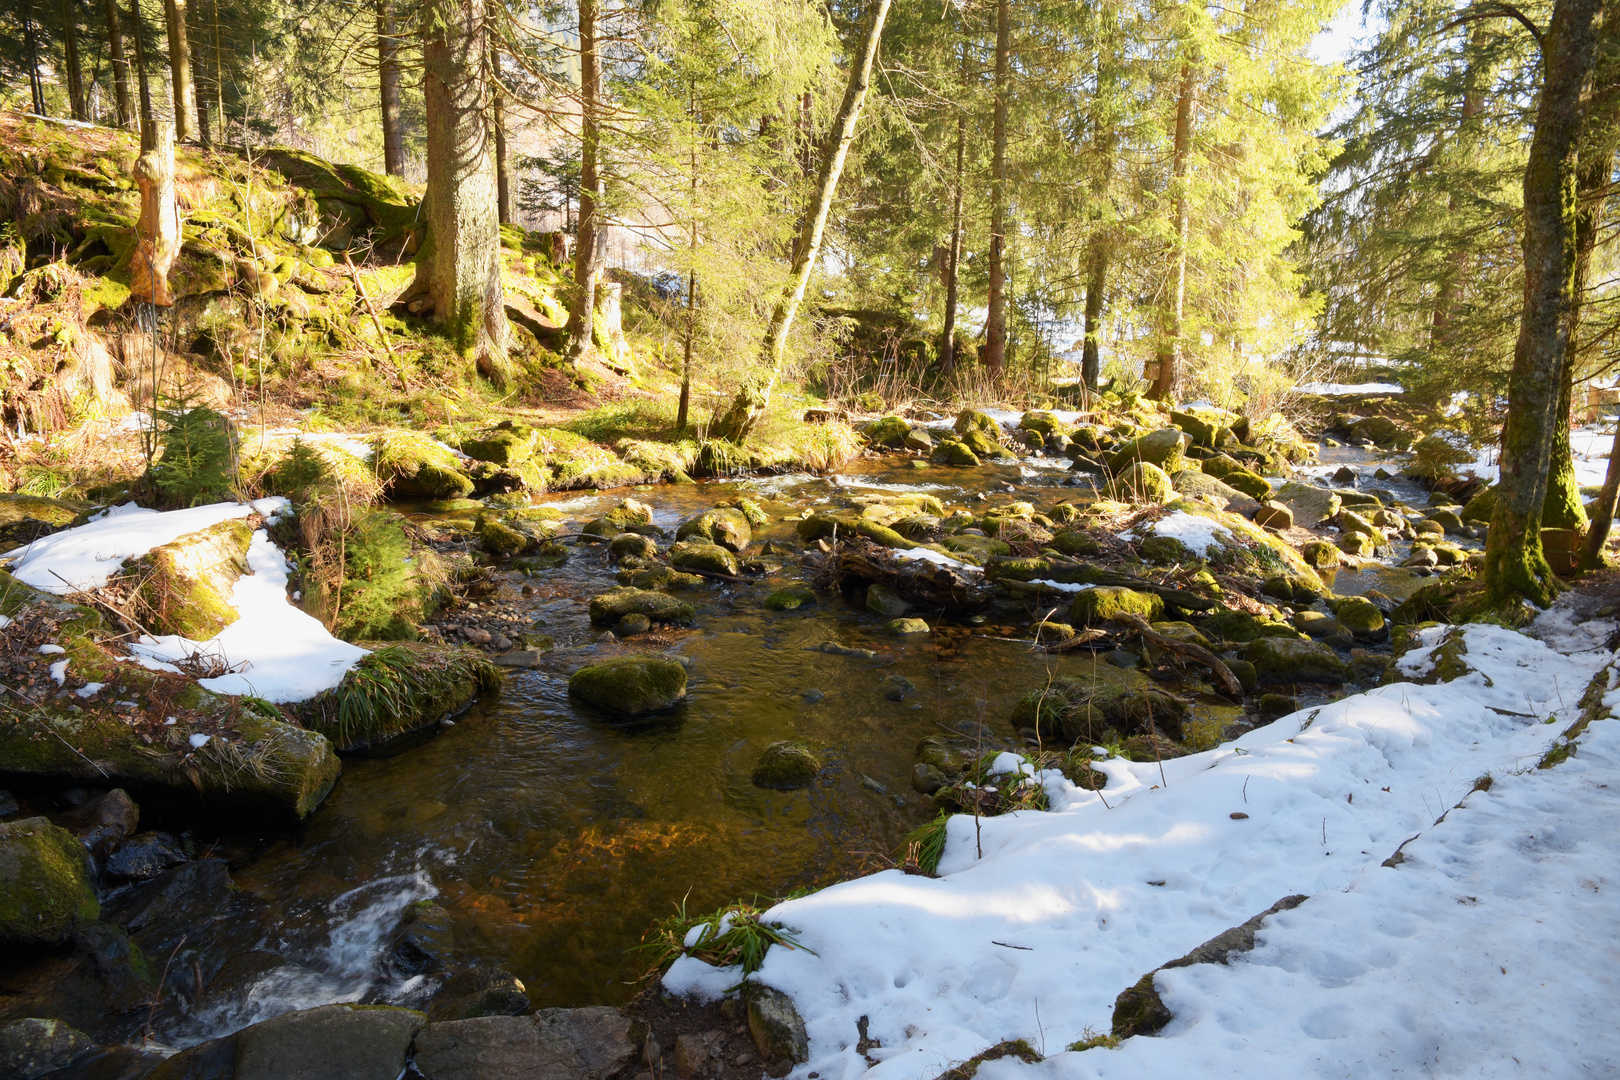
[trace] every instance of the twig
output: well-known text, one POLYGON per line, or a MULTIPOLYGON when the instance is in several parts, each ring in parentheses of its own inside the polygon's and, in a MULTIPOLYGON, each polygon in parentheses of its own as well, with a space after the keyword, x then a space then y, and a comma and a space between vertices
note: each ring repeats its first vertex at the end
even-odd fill
POLYGON ((1144 639, 1169 651, 1183 655, 1208 668, 1223 685, 1229 696, 1241 700, 1243 696, 1242 686, 1224 662, 1210 650, 1198 645, 1179 641, 1154 631, 1141 616, 1131 613, 1121 613, 1113 616, 1112 621, 1129 626, 1144 639))

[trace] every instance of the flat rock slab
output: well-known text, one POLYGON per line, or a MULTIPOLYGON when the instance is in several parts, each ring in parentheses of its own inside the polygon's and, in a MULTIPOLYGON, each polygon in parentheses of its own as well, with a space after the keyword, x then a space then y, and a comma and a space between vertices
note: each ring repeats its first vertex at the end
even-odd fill
POLYGON ((636 1050, 630 1041, 630 1022, 620 1012, 605 1006, 576 1009, 546 1009, 528 1017, 483 1017, 428 1025, 416 1038, 416 1068, 429 1080, 600 1080, 621 1070, 631 1062, 636 1050))
POLYGON ((327 1005, 286 1015, 247 1028, 237 1034, 234 1080, 395 1080, 403 1072, 413 1036, 423 1027, 424 1015, 413 1010, 388 1007, 355 1008, 345 1005, 327 1005))
POLYGON ((1323 521, 1333 517, 1339 512, 1342 501, 1337 493, 1310 485, 1290 481, 1276 491, 1273 498, 1292 512, 1295 523, 1307 528, 1314 528, 1323 521))

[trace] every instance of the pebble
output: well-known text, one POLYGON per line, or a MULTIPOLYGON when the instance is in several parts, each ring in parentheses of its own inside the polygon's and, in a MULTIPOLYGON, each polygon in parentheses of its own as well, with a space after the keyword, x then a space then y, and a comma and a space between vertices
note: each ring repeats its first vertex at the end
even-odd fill
POLYGON ((486 630, 474 627, 465 629, 464 634, 467 640, 475 644, 485 645, 491 643, 491 634, 486 630))
POLYGON ((802 695, 804 700, 810 703, 817 703, 824 699, 825 695, 823 691, 814 688, 804 691, 802 695))

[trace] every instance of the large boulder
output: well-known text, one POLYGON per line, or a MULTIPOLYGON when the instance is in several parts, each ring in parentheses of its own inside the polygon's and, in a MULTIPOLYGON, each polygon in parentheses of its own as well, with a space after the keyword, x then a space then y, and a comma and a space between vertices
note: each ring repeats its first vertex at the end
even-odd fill
POLYGON ((65 1068, 78 1056, 94 1048, 95 1044, 80 1031, 56 1019, 26 1018, 0 1024, 0 1075, 11 1080, 34 1080, 65 1068))
POLYGON ((862 433, 871 444, 894 449, 905 447, 907 435, 912 431, 909 422, 898 416, 891 415, 880 418, 869 423, 862 429, 862 433))
POLYGON ((685 666, 674 660, 651 653, 619 657, 581 668, 570 679, 569 690, 571 694, 599 707, 628 716, 636 716, 668 708, 685 697, 687 680, 685 666))
POLYGON ((426 1017, 416 1010, 376 1005, 328 1004, 279 1016, 220 1038, 189 1047, 165 1061, 148 1074, 148 1080, 395 1080, 404 1072, 415 1035, 423 1029, 426 1017))
POLYGON ((426 1080, 604 1080, 622 1073, 634 1060, 636 1052, 630 1021, 614 1008, 596 1006, 577 1009, 543 1009, 531 1016, 496 1016, 429 1024, 415 1040, 415 1067, 426 1080))
POLYGON ((520 422, 505 420, 496 425, 461 440, 458 447, 462 453, 476 460, 502 465, 517 465, 530 459, 535 453, 538 432, 535 428, 520 422))
POLYGON ((1251 642, 1245 649, 1244 658, 1254 665, 1260 685, 1303 682, 1338 684, 1344 682, 1347 674, 1346 665, 1331 647, 1314 642, 1280 637, 1261 637, 1251 642))
POLYGON ((1125 442, 1107 457, 1107 463, 1110 473, 1118 475, 1135 463, 1145 463, 1153 465, 1167 473, 1179 471, 1184 467, 1182 451, 1187 437, 1179 428, 1167 427, 1125 442))
MULTIPOLYGON (((1175 490, 1183 495, 1203 499, 1210 502, 1219 508, 1250 516, 1262 505, 1256 498, 1213 476, 1197 470, 1184 469, 1170 476, 1175 490)), ((1269 485, 1265 486, 1269 495, 1269 485)))
POLYGON ((629 587, 620 587, 592 597, 588 604, 588 611, 592 625, 598 627, 614 627, 625 615, 638 614, 645 616, 654 624, 688 625, 694 617, 695 611, 692 605, 664 593, 629 587))
POLYGON ((1028 411, 1021 417, 1018 427, 1023 430, 1034 432, 1047 439, 1060 434, 1066 435, 1073 430, 1071 425, 1066 424, 1051 412, 1043 411, 1028 411))
POLYGON ((999 424, 991 417, 984 412, 968 408, 960 411, 953 424, 953 430, 959 435, 963 435, 970 431, 979 431, 999 439, 1000 431, 999 424))
POLYGON ((136 583, 140 606, 138 620, 143 627, 158 634, 175 634, 198 641, 208 641, 240 617, 229 601, 237 579, 248 573, 247 554, 254 531, 240 519, 224 521, 152 549, 148 554, 126 562, 122 576, 136 583))
POLYGON ((100 907, 91 884, 86 850, 73 835, 41 816, 0 824, 0 943, 11 949, 56 945, 81 926, 94 922, 99 917, 100 907))
POLYGON ((1333 609, 1338 621, 1357 638, 1375 638, 1385 631, 1385 618, 1383 612, 1363 596, 1346 596, 1333 603, 1333 609))
POLYGON ((1071 605, 1071 622, 1086 625, 1105 624, 1117 614, 1136 614, 1150 622, 1162 619, 1164 614, 1164 601, 1156 595, 1118 586, 1098 586, 1076 593, 1071 605))
POLYGON ((1271 497, 1277 502, 1287 507, 1292 513, 1296 524, 1306 528, 1315 528, 1339 513, 1343 501, 1338 494, 1323 488, 1291 481, 1282 485, 1271 497))
POLYGON ((677 540, 697 539, 721 546, 733 552, 741 552, 751 541, 752 529, 747 516, 742 510, 731 508, 716 508, 707 511, 679 526, 676 535, 677 540))
POLYGON ((938 444, 930 455, 930 462, 934 464, 961 467, 976 467, 982 464, 981 459, 964 442, 957 440, 945 440, 938 444))
POLYGON ((1189 409, 1183 410, 1173 410, 1170 415, 1172 424, 1187 434, 1194 445, 1213 448, 1228 440, 1227 431, 1232 419, 1231 414, 1225 414, 1209 409, 1189 409))
POLYGON ((387 494, 395 498, 448 499, 468 497, 476 486, 465 472, 455 454, 433 440, 416 432, 392 431, 377 436, 373 441, 373 467, 387 494))
POLYGON ((721 574, 734 577, 740 573, 741 567, 735 554, 727 548, 717 544, 700 541, 683 540, 674 544, 669 551, 669 561, 672 566, 682 571, 721 574))

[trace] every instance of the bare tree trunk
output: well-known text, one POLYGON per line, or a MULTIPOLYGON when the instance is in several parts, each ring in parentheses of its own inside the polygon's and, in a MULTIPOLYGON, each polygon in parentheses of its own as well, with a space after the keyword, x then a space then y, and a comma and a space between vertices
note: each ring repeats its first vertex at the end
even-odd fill
POLYGON ((214 66, 214 86, 218 127, 218 138, 221 145, 228 143, 228 122, 224 106, 223 91, 222 58, 220 44, 219 0, 212 0, 212 47, 214 66))
POLYGON ((581 172, 575 267, 576 292, 570 314, 568 358, 576 363, 592 352, 597 280, 600 272, 600 209, 601 181, 598 170, 601 100, 601 74, 597 38, 600 13, 599 0, 580 0, 578 7, 578 25, 581 79, 581 172))
MULTIPOLYGON (((195 97, 198 140, 203 147, 212 148, 215 144, 207 96, 198 87, 206 88, 206 74, 197 79, 195 72, 193 82, 195 97)), ((206 72, 206 68, 198 58, 196 66, 206 72)), ((187 6, 186 13, 188 20, 191 8, 187 6)), ((201 49, 195 55, 200 58, 201 49)), ((192 28, 188 28, 188 39, 192 28)))
MULTIPOLYGON (((1572 349, 1578 349, 1580 324, 1585 305, 1591 259, 1602 224, 1609 193, 1608 185, 1620 136, 1620 52, 1620 17, 1606 15, 1595 62, 1594 91, 1589 102, 1577 183, 1576 270, 1569 334, 1572 349)), ((1604 567, 1603 553, 1620 496, 1620 422, 1615 435, 1601 492, 1592 513, 1579 564, 1580 570, 1596 570, 1604 567)))
POLYGON ((47 115, 39 66, 37 37, 33 15, 33 8, 31 2, 25 10, 23 17, 25 42, 28 55, 31 98, 32 109, 36 115, 43 116, 47 115))
POLYGON ((820 254, 823 238, 838 184, 864 104, 891 0, 878 0, 870 13, 859 59, 850 66, 849 82, 824 150, 817 177, 814 208, 804 216, 788 284, 775 306, 762 348, 761 359, 768 372, 762 391, 746 385, 741 389, 724 416, 710 429, 719 438, 741 443, 765 412, 786 351, 786 340, 820 254))
POLYGON ((87 108, 79 46, 77 11, 73 0, 61 0, 62 10, 62 26, 66 81, 68 86, 71 116, 74 120, 87 121, 89 117, 87 108))
POLYGON ((991 380, 999 379, 1006 361, 1006 285, 1005 252, 1008 187, 1007 160, 1007 130, 1011 43, 1010 0, 997 0, 996 13, 997 32, 992 139, 991 219, 988 257, 989 261, 988 304, 983 362, 991 380))
POLYGON ((187 0, 165 0, 175 131, 177 142, 193 142, 196 138, 196 99, 191 67, 191 58, 186 20, 187 0))
POLYGON ((1543 84, 1524 180, 1523 246, 1525 269, 1523 308, 1509 387, 1509 409, 1502 436, 1501 476, 1487 542, 1483 577, 1488 602, 1506 606, 1524 599, 1545 606, 1561 588, 1543 554, 1540 530, 1557 406, 1569 362, 1569 312, 1574 299, 1577 147, 1583 121, 1582 91, 1595 61, 1595 24, 1602 0, 1557 0, 1542 42, 1543 84))
POLYGON ((1111 254, 1109 237, 1100 231, 1092 240, 1089 250, 1084 315, 1084 336, 1082 354, 1082 382, 1090 393, 1097 393, 1100 382, 1100 340, 1107 274, 1111 254))
POLYGON ((499 53, 492 47, 490 54, 490 64, 493 100, 492 113, 495 142, 495 165, 496 169, 498 217, 501 224, 511 223, 508 167, 504 115, 504 100, 499 80, 500 76, 499 53))
POLYGON ((116 104, 118 127, 128 129, 135 124, 135 115, 129 65, 125 55, 116 0, 103 0, 103 16, 106 27, 109 57, 116 104))
POLYGON ((151 125, 152 147, 146 149, 136 162, 134 172, 141 199, 141 210, 137 225, 137 245, 130 264, 130 297, 161 307, 173 306, 173 299, 168 282, 168 275, 180 249, 181 227, 174 192, 174 128, 166 121, 151 125))
POLYGON ((954 371, 957 361, 955 343, 960 287, 960 264, 963 247, 963 224, 966 134, 966 115, 962 114, 957 117, 957 125, 952 200, 952 228, 948 255, 945 310, 940 366, 941 374, 948 375, 954 371))
POLYGON ((381 122, 382 126, 385 172, 390 175, 403 176, 404 159, 401 106, 400 48, 393 11, 393 0, 377 0, 376 5, 381 122))
POLYGON ((146 45, 146 29, 144 16, 140 8, 140 0, 130 0, 136 72, 139 92, 139 114, 142 152, 153 149, 156 145, 155 118, 151 96, 146 45))
POLYGON ((1157 369, 1149 395, 1157 399, 1170 399, 1175 392, 1182 355, 1187 252, 1190 229, 1190 214, 1187 179, 1190 166, 1192 129, 1197 97, 1197 71, 1192 63, 1186 62, 1182 70, 1182 83, 1177 105, 1172 169, 1176 203, 1175 236, 1170 288, 1171 294, 1167 329, 1157 359, 1157 369))
POLYGON ((419 264, 414 293, 425 285, 437 322, 456 348, 490 379, 503 387, 511 378, 507 358, 508 336, 500 274, 500 239, 485 65, 487 55, 484 0, 432 0, 423 22, 424 89, 427 123, 427 190, 425 202, 429 247, 419 264))

